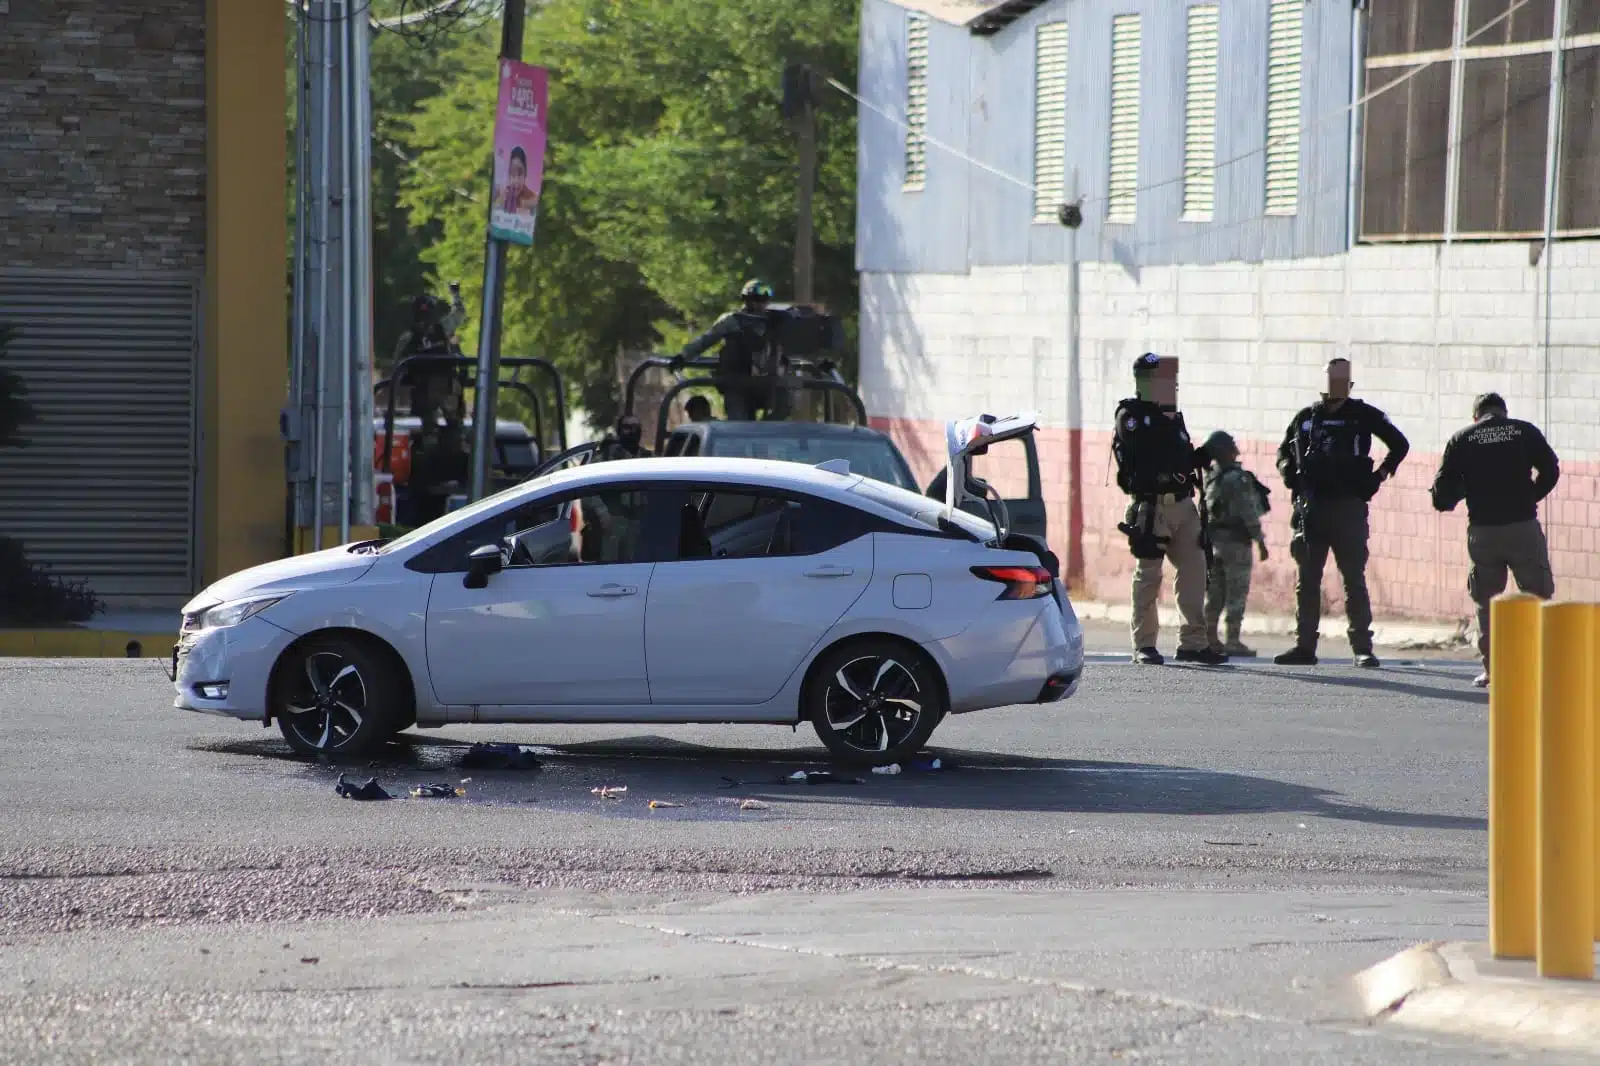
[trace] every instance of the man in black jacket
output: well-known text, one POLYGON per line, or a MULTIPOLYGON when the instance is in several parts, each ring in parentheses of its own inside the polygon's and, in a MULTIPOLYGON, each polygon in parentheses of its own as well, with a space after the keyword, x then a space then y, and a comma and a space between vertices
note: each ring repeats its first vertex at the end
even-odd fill
POLYGON ((1293 499, 1291 554, 1297 564, 1296 646, 1274 659, 1279 665, 1315 665, 1320 623, 1322 578, 1328 555, 1332 553, 1343 580, 1349 641, 1356 665, 1372 669, 1381 665, 1373 652, 1372 615, 1365 574, 1369 537, 1368 504, 1382 483, 1392 477, 1410 449, 1408 441, 1381 410, 1351 396, 1351 362, 1338 357, 1327 364, 1328 388, 1321 401, 1296 413, 1278 450, 1277 466, 1293 499), (1369 452, 1375 436, 1388 448, 1382 463, 1375 468, 1369 452))
POLYGON ((1473 683, 1483 688, 1489 683, 1490 603, 1505 589, 1509 570, 1521 591, 1549 600, 1555 592, 1545 535, 1537 517, 1538 504, 1552 491, 1559 479, 1559 461, 1543 435, 1532 423, 1509 418, 1505 401, 1495 392, 1478 396, 1473 408, 1474 424, 1453 435, 1446 447, 1432 489, 1433 506, 1440 512, 1451 511, 1464 498, 1468 509, 1469 592, 1477 607, 1483 671, 1473 683))

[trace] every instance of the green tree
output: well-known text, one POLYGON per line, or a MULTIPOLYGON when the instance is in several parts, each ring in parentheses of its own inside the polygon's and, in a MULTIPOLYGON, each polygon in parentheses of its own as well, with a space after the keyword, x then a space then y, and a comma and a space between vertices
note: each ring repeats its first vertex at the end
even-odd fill
MULTIPOLYGON (((609 421, 616 409, 615 359, 619 349, 674 348, 732 305, 741 279, 755 274, 772 280, 783 298, 791 275, 795 216, 795 137, 780 115, 781 77, 786 62, 805 59, 849 85, 854 81, 858 3, 850 0, 551 0, 529 12, 524 56, 551 69, 550 137, 535 246, 508 253, 503 351, 545 354, 559 365, 597 423, 609 421)), ((487 33, 457 46, 461 74, 423 104, 397 134, 418 163, 401 178, 411 228, 439 234, 424 256, 437 278, 460 279, 474 313, 481 295, 486 182, 495 100, 497 39, 487 33)), ((852 109, 842 97, 821 115, 816 206, 816 296, 853 326, 857 301, 853 257, 855 123, 852 109)), ((476 313, 463 335, 470 348, 476 333, 476 313)))

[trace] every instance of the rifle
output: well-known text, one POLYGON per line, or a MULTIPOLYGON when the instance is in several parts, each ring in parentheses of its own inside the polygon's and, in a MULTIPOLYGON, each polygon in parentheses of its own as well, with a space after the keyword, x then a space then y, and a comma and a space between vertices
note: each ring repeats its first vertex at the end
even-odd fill
POLYGON ((1213 559, 1213 545, 1210 533, 1210 521, 1204 481, 1203 476, 1198 478, 1196 488, 1198 499, 1198 507, 1201 525, 1200 542, 1205 558, 1208 570, 1212 567, 1213 559))
POLYGON ((1130 551, 1137 559, 1160 559, 1165 557, 1169 538, 1154 535, 1154 526, 1157 504, 1154 496, 1135 496, 1134 501, 1134 518, 1137 523, 1141 507, 1144 515, 1143 528, 1127 522, 1119 523, 1117 527, 1129 539, 1130 551))

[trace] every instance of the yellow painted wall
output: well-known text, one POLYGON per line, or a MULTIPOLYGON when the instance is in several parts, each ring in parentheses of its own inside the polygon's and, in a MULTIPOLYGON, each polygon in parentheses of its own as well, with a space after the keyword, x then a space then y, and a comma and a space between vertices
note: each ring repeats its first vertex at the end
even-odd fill
POLYGON ((282 0, 206 0, 207 172, 206 205, 207 237, 201 400, 200 550, 203 582, 283 555, 284 501, 283 449, 277 419, 287 391, 286 202, 285 10, 282 0))

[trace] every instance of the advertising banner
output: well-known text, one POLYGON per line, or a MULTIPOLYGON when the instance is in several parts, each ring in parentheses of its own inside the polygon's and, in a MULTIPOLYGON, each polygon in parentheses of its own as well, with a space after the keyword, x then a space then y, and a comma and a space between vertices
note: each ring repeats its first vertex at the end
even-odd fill
POLYGON ((542 179, 547 130, 548 70, 509 59, 501 59, 494 141, 493 203, 490 219, 490 237, 531 247, 533 239, 542 179))

